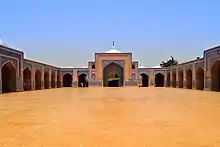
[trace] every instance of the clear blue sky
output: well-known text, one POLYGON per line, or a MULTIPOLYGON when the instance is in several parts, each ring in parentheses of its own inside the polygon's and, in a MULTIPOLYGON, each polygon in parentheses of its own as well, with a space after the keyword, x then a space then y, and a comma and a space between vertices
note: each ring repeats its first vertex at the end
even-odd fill
POLYGON ((203 49, 220 44, 220 12, 219 8, 220 4, 220 0, 138 0, 134 1, 128 0, 38 0, 0 0, 1 4, 0 13, 1 14, 0 33, 4 43, 17 47, 24 51, 26 57, 32 59, 60 66, 83 66, 87 65, 87 61, 94 59, 93 52, 105 52, 110 49, 112 44, 112 40, 115 40, 117 49, 124 52, 133 52, 133 59, 139 61, 139 64, 151 67, 159 64, 162 60, 166 60, 172 55, 179 60, 190 60, 203 55, 203 49))

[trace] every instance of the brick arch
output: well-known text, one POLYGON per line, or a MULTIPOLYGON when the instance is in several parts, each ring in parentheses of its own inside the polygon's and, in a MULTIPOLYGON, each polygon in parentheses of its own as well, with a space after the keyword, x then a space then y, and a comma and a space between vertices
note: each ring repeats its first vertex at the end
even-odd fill
POLYGON ((211 68, 211 90, 214 91, 220 91, 220 59, 219 59, 215 61, 211 68))
POLYGON ((192 89, 192 70, 190 69, 189 68, 186 72, 186 88, 188 89, 192 89))
POLYGON ((200 66, 201 67, 197 68, 196 73, 196 89, 199 90, 204 90, 204 69, 200 66))
POLYGON ((26 67, 23 71, 23 85, 24 91, 28 91, 31 90, 32 81, 31 80, 31 75, 32 73, 30 68, 28 67, 26 67))

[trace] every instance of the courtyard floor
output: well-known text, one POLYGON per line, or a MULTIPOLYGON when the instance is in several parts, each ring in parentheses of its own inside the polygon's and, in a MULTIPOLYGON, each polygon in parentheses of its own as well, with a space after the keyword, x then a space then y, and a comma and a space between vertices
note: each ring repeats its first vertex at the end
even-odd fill
POLYGON ((17 93, 5 94, 0 95, 0 146, 3 147, 220 147, 220 93, 214 92, 201 91, 169 88, 129 88, 66 88, 17 93))

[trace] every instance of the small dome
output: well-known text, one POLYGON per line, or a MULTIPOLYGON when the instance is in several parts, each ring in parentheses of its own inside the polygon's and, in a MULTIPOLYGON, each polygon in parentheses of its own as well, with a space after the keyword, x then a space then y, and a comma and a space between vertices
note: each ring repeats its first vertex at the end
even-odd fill
POLYGON ((152 68, 161 68, 161 66, 155 66, 152 68))
POLYGON ((106 52, 104 53, 123 53, 121 51, 114 49, 112 49, 106 52))
POLYGON ((148 67, 142 66, 137 67, 140 68, 146 68, 148 67))

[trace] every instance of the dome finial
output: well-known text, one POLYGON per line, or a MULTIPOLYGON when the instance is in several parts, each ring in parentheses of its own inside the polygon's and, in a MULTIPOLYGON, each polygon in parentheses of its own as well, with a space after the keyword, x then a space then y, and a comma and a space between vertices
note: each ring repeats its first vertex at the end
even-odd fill
POLYGON ((113 39, 113 43, 112 47, 115 48, 115 41, 113 39))

